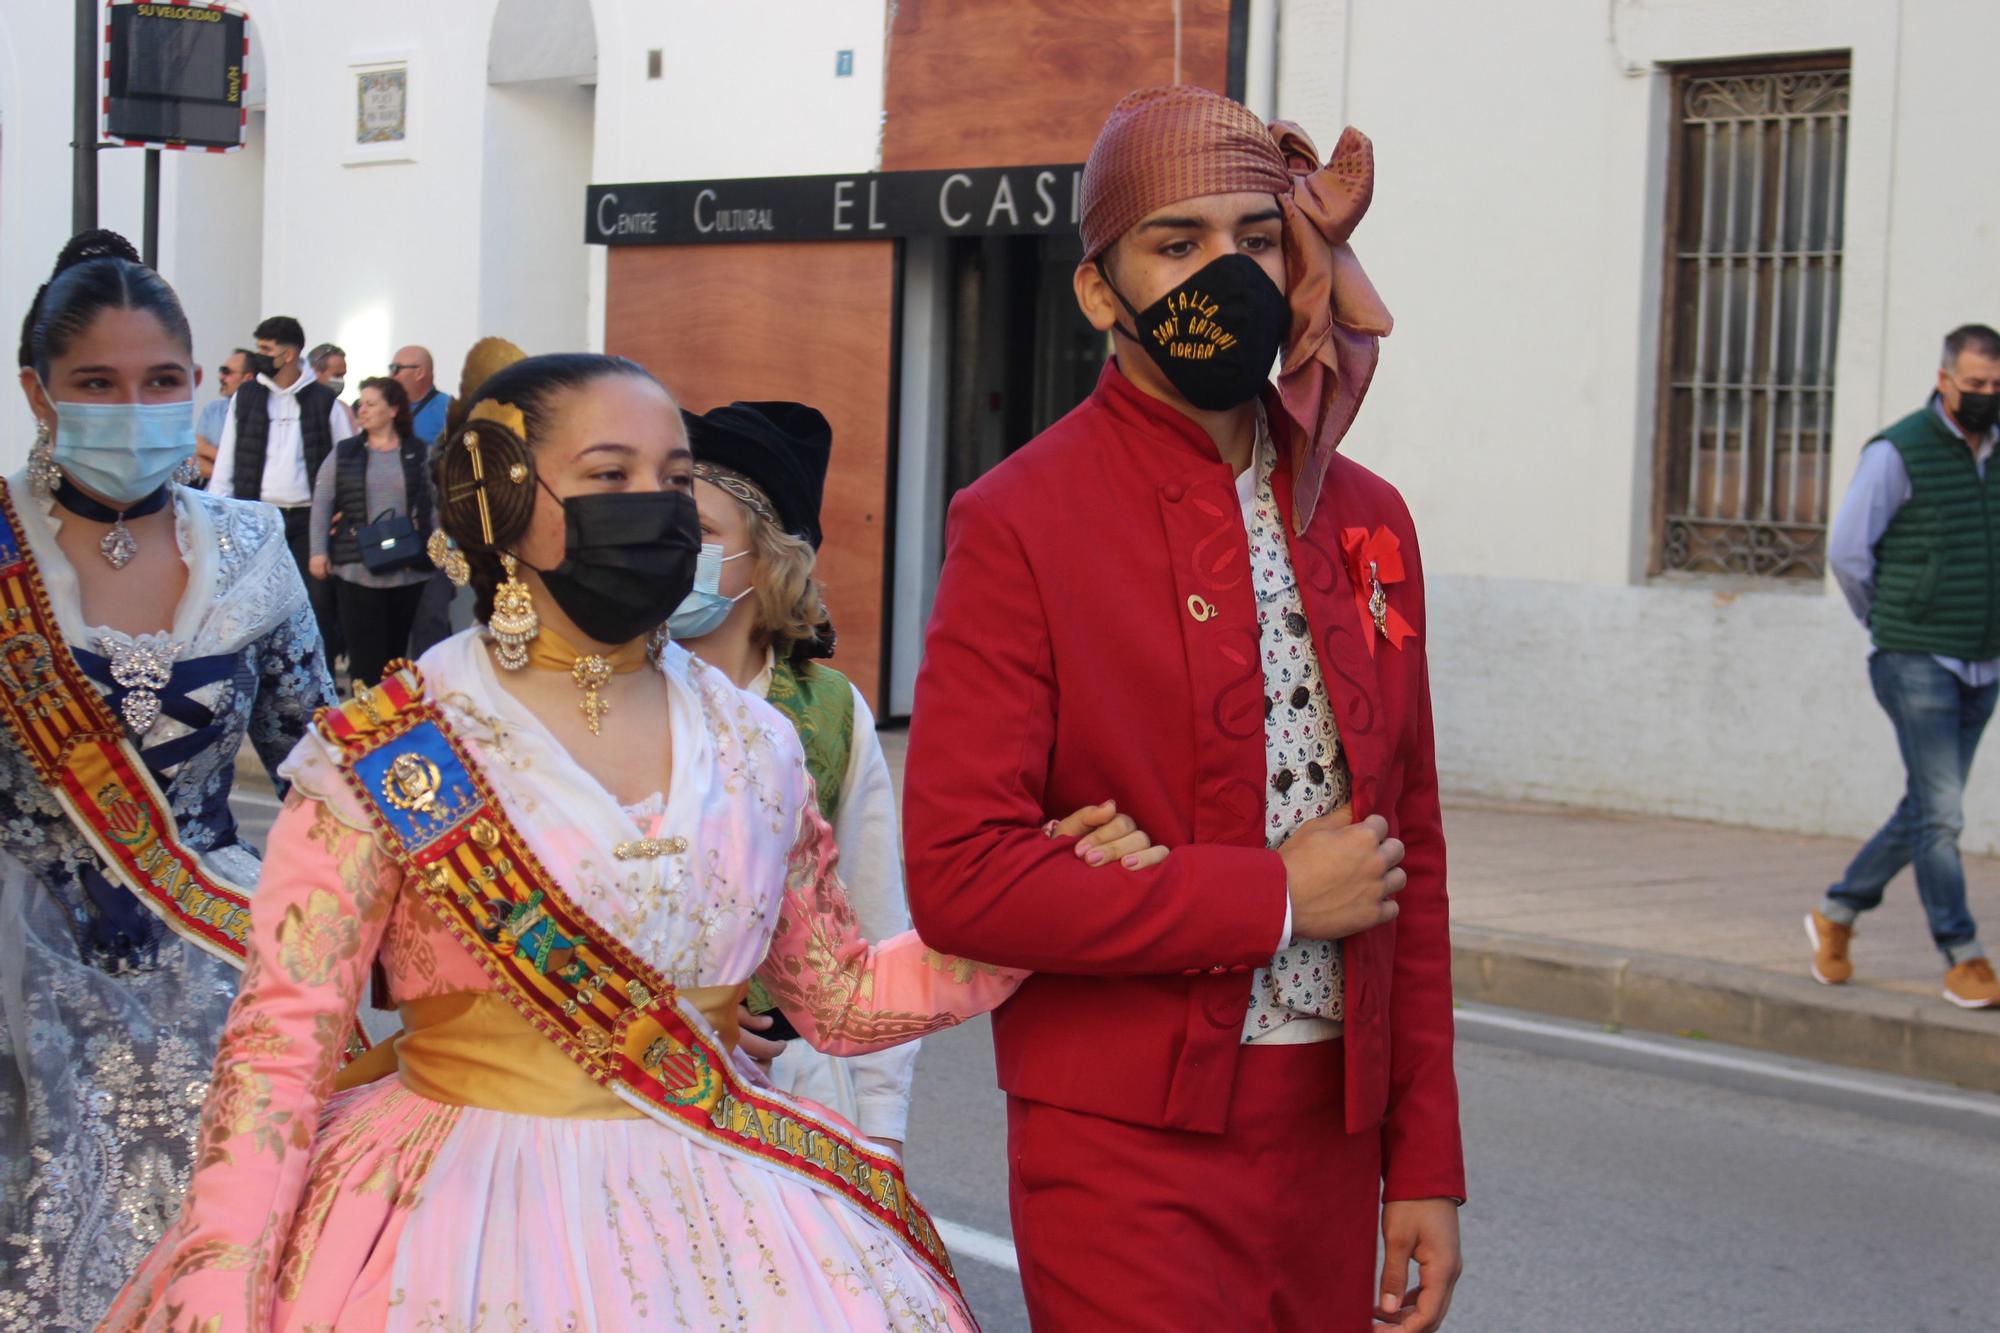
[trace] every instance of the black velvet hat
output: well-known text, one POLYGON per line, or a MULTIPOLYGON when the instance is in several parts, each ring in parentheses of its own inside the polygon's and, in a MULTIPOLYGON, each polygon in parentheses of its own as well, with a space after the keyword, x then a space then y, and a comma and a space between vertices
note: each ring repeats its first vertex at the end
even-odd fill
POLYGON ((735 402, 703 414, 684 415, 695 460, 737 473, 755 485, 769 500, 780 524, 789 532, 806 538, 816 550, 822 544, 820 513, 831 448, 831 428, 821 412, 794 401, 735 402))

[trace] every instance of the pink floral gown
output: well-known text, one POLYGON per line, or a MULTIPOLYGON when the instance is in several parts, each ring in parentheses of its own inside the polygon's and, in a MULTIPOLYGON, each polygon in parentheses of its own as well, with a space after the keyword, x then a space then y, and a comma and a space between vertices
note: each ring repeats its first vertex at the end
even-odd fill
MULTIPOLYGON (((254 918, 252 956, 220 1045, 192 1183, 180 1217, 120 1295, 104 1326, 111 1329, 316 1330, 955 1329, 971 1326, 965 1309, 871 1216, 789 1174, 648 1118, 555 1118, 452 1104, 413 1092, 400 1074, 333 1095, 343 1037, 376 960, 397 1003, 490 990, 490 982, 378 847, 326 744, 311 736, 287 763, 294 794, 272 833, 254 918)), ((912 932, 870 947, 855 931, 794 733, 775 711, 674 647, 662 659, 671 694, 675 761, 671 792, 623 809, 497 681, 487 648, 470 632, 440 644, 421 663, 432 697, 538 857, 588 912, 679 986, 717 986, 763 976, 813 1045, 840 1054, 873 1050, 988 1010, 1010 994, 1023 975, 933 955, 912 932), (614 858, 619 842, 684 837, 685 852, 652 859, 614 858)))

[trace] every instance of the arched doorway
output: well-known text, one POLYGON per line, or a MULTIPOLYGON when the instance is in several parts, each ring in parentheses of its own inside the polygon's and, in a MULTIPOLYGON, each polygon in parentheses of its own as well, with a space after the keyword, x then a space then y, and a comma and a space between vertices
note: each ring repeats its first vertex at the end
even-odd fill
POLYGON ((499 0, 489 42, 485 121, 479 331, 507 336, 533 352, 586 347, 590 262, 572 202, 583 199, 592 165, 597 74, 597 41, 590 0, 499 0))

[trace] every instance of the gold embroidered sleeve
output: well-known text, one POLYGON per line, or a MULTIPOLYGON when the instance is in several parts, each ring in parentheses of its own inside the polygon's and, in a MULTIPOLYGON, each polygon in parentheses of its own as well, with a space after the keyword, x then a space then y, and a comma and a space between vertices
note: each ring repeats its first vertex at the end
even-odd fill
POLYGON ((863 938, 837 872, 837 854, 830 830, 809 798, 801 809, 797 836, 788 860, 786 890, 770 948, 758 977, 811 1046, 831 1054, 852 1055, 893 1046, 951 1026, 992 1009, 1009 996, 1028 974, 941 955, 927 948, 912 930, 873 944, 863 938))

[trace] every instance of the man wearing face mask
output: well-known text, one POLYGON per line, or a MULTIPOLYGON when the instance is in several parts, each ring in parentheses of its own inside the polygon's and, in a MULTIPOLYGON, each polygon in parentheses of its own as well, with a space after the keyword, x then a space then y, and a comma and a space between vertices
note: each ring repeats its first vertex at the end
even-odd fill
POLYGON ((222 431, 209 489, 216 494, 271 503, 282 512, 287 543, 306 585, 330 660, 338 650, 340 635, 329 583, 309 577, 312 479, 336 442, 356 435, 357 427, 350 410, 304 366, 305 335, 298 320, 280 314, 257 325, 251 367, 256 378, 239 386, 222 431))
POLYGON ((1875 695, 1892 721, 1906 769, 1906 790, 1896 810, 1805 921, 1814 949, 1813 976, 1826 985, 1845 983, 1855 972, 1849 949, 1859 915, 1881 904, 1887 882, 1913 862, 1919 896, 1946 967, 1942 997, 1965 1009, 2000 1006, 2000 986, 1970 914, 1957 838, 1963 826, 1963 792, 1979 740, 2000 696, 2000 474, 1989 464, 2000 435, 2000 332, 1971 323, 1946 335, 1935 389, 1927 405, 1885 429, 1867 445, 1828 539, 1828 561, 1855 614, 1871 632, 1869 674, 1875 695))
POLYGON ((1373 1312, 1425 1333, 1441 1325, 1460 1264, 1456 1209, 1465 1192, 1455 1088, 1444 865, 1425 654, 1427 631, 1414 525, 1394 488, 1336 452, 1366 390, 1390 318, 1346 243, 1373 193, 1372 149, 1349 129, 1324 168, 1304 132, 1187 86, 1134 92, 1114 109, 1083 172, 1078 304, 1115 349, 1093 396, 955 499, 910 735, 904 828, 910 909, 930 946, 1035 973, 993 1018, 998 1077, 1008 1097, 1013 1234, 1036 1327, 1367 1328, 1373 1312), (1044 825, 1054 813, 1108 796, 1169 852, 1162 863, 1129 876, 1086 880, 1093 853, 1044 825), (1374 1283, 1378 1216, 1387 1258, 1374 1283))
POLYGON ((333 343, 323 343, 313 348, 307 359, 307 363, 320 384, 332 391, 337 399, 343 394, 347 375, 347 358, 343 349, 333 343))

